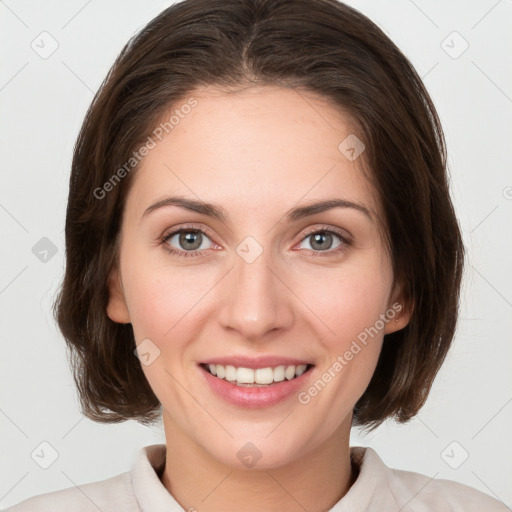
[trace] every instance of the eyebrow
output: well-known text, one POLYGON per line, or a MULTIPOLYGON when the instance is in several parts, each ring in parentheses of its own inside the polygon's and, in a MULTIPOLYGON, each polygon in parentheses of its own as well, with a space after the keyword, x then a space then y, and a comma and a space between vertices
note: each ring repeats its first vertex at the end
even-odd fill
MULTIPOLYGON (((225 223, 229 220, 229 216, 222 207, 209 203, 179 196, 167 197, 152 204, 143 213, 142 218, 154 211, 163 207, 174 206, 213 218, 225 223)), ((285 218, 287 222, 293 222, 309 216, 336 208, 351 208, 363 213, 368 217, 370 221, 373 221, 372 215, 368 209, 363 205, 339 198, 331 198, 291 209, 286 213, 285 218)))

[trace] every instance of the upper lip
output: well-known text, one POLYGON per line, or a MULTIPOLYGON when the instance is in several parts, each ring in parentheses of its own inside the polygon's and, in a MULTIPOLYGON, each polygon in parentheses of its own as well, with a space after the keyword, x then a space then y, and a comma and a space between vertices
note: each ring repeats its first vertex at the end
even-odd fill
POLYGON ((310 362, 289 357, 273 356, 270 355, 257 357, 251 357, 239 355, 240 356, 219 357, 209 359, 201 362, 206 365, 215 364, 219 364, 225 366, 230 365, 236 367, 241 367, 253 369, 257 369, 271 367, 275 367, 283 365, 285 366, 312 365, 310 362))

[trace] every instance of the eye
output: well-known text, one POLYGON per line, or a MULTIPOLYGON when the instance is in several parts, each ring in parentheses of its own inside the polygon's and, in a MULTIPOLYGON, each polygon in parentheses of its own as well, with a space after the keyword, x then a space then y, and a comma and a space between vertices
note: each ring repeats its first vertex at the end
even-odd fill
MULTIPOLYGON (((163 236, 160 241, 166 251, 171 254, 178 257, 193 257, 202 256, 202 252, 206 250, 211 249, 213 244, 207 234, 201 229, 190 226, 183 226, 163 236)), ((309 250, 313 256, 331 256, 334 254, 339 254, 346 250, 351 244, 349 237, 337 229, 324 226, 321 228, 316 228, 310 229, 302 239, 301 244, 308 240, 311 248, 309 250), (336 238, 339 242, 333 248, 336 238)))
POLYGON ((192 257, 199 256, 202 250, 211 249, 206 242, 210 239, 203 230, 190 227, 182 227, 168 234, 167 234, 160 240, 165 249, 170 253, 179 257, 192 257))
POLYGON ((323 256, 325 255, 319 253, 326 253, 325 256, 331 255, 334 253, 340 253, 346 250, 351 244, 351 240, 339 230, 325 226, 320 229, 316 228, 309 230, 301 242, 302 243, 309 240, 309 244, 314 256, 323 256), (341 241, 333 247, 333 243, 335 243, 335 238, 341 241))

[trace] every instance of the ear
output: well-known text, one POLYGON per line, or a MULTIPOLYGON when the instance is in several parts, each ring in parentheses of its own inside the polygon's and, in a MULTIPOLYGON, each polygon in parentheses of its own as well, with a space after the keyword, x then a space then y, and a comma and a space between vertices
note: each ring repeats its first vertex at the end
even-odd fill
POLYGON ((113 267, 109 275, 108 283, 109 295, 109 301, 107 307, 107 314, 112 321, 119 323, 130 323, 131 321, 126 303, 119 273, 117 267, 113 267))
POLYGON ((414 305, 405 301, 403 294, 401 285, 396 285, 394 289, 391 299, 388 304, 387 317, 388 315, 389 320, 386 324, 384 331, 384 334, 389 334, 400 330, 407 326, 414 310, 414 305))

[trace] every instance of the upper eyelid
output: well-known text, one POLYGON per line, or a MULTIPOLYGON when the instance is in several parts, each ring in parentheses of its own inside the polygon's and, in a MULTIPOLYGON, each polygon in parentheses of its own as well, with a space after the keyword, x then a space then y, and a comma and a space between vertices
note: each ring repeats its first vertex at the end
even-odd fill
POLYGON ((352 235, 345 229, 337 227, 331 227, 324 224, 323 226, 307 228, 305 232, 304 231, 304 236, 307 236, 313 233, 318 232, 330 232, 348 239, 352 239, 352 235))
POLYGON ((198 227, 190 225, 186 225, 182 226, 178 226, 165 231, 161 238, 164 239, 170 238, 172 236, 183 231, 197 231, 201 232, 205 234, 211 239, 210 230, 202 227, 198 227))

